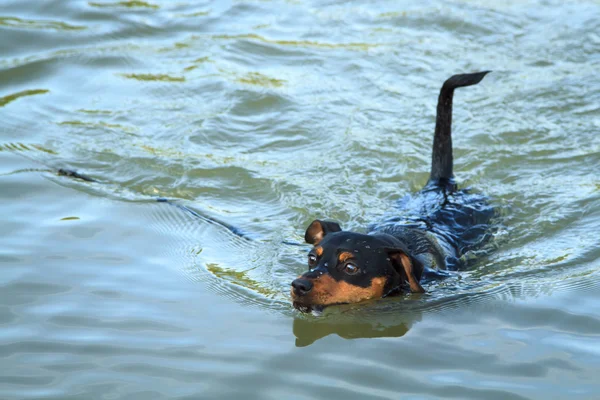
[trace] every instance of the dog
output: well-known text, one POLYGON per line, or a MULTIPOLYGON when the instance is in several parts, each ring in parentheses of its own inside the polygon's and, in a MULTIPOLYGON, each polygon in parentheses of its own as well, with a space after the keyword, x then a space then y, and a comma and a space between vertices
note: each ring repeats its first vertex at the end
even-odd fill
POLYGON ((478 249, 490 238, 490 222, 494 215, 494 209, 490 206, 486 197, 457 187, 453 173, 453 157, 451 132, 453 95, 455 89, 478 84, 489 71, 455 75, 444 81, 439 95, 433 145, 430 177, 424 188, 413 196, 409 196, 401 200, 392 216, 368 227, 366 234, 347 231, 343 231, 339 224, 333 221, 315 220, 306 229, 304 240, 313 246, 308 255, 308 270, 291 283, 291 297, 294 308, 302 312, 320 311, 326 306, 360 302, 406 292, 425 293, 421 280, 426 271, 458 269, 465 262, 460 258, 468 251, 478 249))

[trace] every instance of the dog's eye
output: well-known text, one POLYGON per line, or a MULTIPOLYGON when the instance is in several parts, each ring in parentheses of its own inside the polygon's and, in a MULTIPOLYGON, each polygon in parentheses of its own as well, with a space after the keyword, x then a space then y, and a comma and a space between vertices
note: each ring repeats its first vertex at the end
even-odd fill
POLYGON ((308 257, 308 265, 311 267, 315 266, 317 261, 317 259, 316 255, 312 254, 309 254, 308 257))
POLYGON ((349 263, 344 266, 344 272, 347 274, 351 275, 355 275, 359 270, 359 268, 353 264, 352 264, 349 263))

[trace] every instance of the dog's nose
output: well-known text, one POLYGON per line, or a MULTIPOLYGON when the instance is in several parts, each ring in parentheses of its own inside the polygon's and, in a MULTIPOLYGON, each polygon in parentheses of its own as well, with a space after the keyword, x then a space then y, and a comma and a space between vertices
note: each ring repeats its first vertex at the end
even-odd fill
POLYGON ((294 289, 295 294, 299 296, 303 296, 310 292, 312 290, 313 286, 312 282, 306 279, 300 278, 294 280, 291 284, 294 289))

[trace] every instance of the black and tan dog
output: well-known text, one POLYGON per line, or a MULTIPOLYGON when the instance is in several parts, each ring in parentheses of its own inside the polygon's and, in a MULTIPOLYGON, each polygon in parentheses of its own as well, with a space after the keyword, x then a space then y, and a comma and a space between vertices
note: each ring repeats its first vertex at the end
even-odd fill
POLYGON ((394 212, 394 216, 369 227, 367 234, 343 231, 337 222, 314 220, 305 232, 305 240, 314 246, 308 256, 309 270, 292 282, 291 296, 295 309, 305 312, 335 304, 352 303, 384 297, 407 290, 416 293, 425 292, 419 281, 426 270, 457 268, 461 264, 460 257, 466 252, 481 246, 489 238, 489 223, 495 212, 484 196, 457 189, 453 176, 453 162, 451 132, 453 92, 456 88, 478 84, 489 71, 477 73, 454 75, 443 84, 439 95, 432 156, 432 165, 429 181, 421 191, 402 200, 394 212))

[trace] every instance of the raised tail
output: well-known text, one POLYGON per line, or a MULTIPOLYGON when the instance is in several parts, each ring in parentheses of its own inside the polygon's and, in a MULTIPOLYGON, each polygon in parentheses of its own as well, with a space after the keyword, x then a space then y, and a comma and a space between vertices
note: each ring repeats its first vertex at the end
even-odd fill
POLYGON ((461 87, 474 85, 480 82, 489 71, 475 73, 454 75, 445 81, 440 91, 437 107, 437 113, 434 140, 432 154, 432 165, 429 183, 437 183, 444 184, 444 182, 451 181, 453 177, 453 157, 451 131, 452 119, 452 108, 454 89, 461 87))

